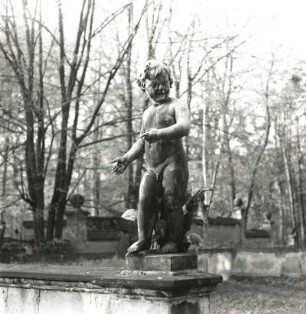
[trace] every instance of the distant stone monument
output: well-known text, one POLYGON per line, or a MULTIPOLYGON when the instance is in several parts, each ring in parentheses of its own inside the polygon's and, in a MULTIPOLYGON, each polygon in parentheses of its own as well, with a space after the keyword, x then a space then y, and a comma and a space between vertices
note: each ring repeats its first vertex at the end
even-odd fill
MULTIPOLYGON (((184 239, 194 215, 194 211, 187 211, 184 215, 183 206, 187 201, 188 167, 182 142, 182 138, 188 134, 190 129, 190 116, 187 104, 177 99, 170 98, 169 94, 173 81, 170 70, 164 63, 154 60, 148 60, 137 82, 140 88, 150 100, 150 105, 143 114, 142 125, 139 138, 127 153, 111 161, 113 174, 121 175, 130 163, 144 154, 148 165, 147 170, 142 179, 139 194, 139 205, 137 218, 138 230, 138 240, 128 248, 127 255, 145 255, 152 247, 152 234, 155 229, 153 242, 158 245, 155 252, 163 254, 168 253, 180 253, 188 251, 188 244, 184 239)), ((204 201, 204 195, 202 191, 196 198, 201 194, 204 201)))

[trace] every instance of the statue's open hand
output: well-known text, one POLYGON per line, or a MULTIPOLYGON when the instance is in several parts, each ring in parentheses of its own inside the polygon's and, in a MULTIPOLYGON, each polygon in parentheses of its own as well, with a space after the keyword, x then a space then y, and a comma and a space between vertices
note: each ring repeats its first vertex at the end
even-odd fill
POLYGON ((160 139, 160 131, 158 129, 152 128, 153 129, 149 129, 140 135, 140 138, 142 138, 149 142, 155 142, 160 139))
POLYGON ((127 167, 128 165, 128 163, 125 157, 121 156, 123 157, 120 157, 116 158, 109 162, 112 164, 112 174, 119 175, 123 173, 127 167))

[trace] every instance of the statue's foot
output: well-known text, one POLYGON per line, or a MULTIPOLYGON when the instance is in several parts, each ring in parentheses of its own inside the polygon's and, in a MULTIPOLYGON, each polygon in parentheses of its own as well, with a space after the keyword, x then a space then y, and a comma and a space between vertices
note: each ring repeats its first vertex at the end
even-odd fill
POLYGON ((134 243, 128 248, 126 256, 135 255, 145 255, 145 253, 150 247, 150 242, 146 240, 138 240, 138 241, 134 243))
POLYGON ((161 253, 164 254, 171 253, 175 253, 179 252, 178 248, 176 243, 172 242, 167 242, 160 250, 161 253))

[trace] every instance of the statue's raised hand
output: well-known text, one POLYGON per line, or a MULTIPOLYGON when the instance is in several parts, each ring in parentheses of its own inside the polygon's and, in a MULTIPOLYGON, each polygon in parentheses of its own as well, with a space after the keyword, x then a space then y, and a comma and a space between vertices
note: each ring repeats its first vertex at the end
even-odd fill
POLYGON ((119 175, 123 173, 127 167, 128 166, 128 162, 126 158, 123 156, 116 158, 109 162, 112 164, 112 174, 119 175))
POLYGON ((141 137, 139 138, 142 138, 149 142, 155 142, 160 139, 160 131, 158 129, 152 128, 147 130, 139 136, 141 137))

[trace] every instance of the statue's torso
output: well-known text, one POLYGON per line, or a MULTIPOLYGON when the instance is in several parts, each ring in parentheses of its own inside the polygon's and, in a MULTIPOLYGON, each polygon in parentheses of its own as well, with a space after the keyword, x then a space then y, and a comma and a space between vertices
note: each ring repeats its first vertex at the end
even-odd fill
MULTIPOLYGON (((152 168, 158 167, 166 163, 176 162, 176 164, 186 164, 185 155, 181 139, 176 139, 172 140, 159 140, 153 143, 145 142, 145 154, 148 165, 152 168)), ((176 123, 175 112, 174 107, 172 101, 171 103, 163 104, 156 106, 151 105, 145 113, 144 118, 143 124, 144 128, 144 132, 149 129, 154 128, 159 129, 168 127, 176 123)))

